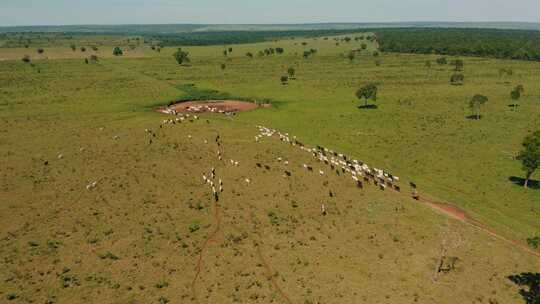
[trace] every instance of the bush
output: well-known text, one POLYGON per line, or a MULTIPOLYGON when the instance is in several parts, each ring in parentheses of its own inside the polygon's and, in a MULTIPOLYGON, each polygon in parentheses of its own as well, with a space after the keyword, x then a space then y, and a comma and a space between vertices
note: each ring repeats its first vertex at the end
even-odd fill
POLYGON ((527 238, 527 244, 531 247, 535 249, 539 249, 540 247, 540 236, 534 236, 536 237, 527 238))
POLYGON ((38 54, 43 54, 44 53, 44 49, 42 48, 40 48, 37 50, 38 54))
POLYGON ((80 48, 81 52, 86 52, 86 48, 84 47, 82 47, 80 48))
POLYGON ((191 234, 192 233, 193 233, 199 230, 200 229, 200 225, 199 222, 194 222, 190 224, 188 228, 191 234))
POLYGON ((115 47, 113 51, 113 55, 116 56, 122 56, 123 54, 123 52, 121 48, 119 47, 115 47))
POLYGON ((28 55, 24 55, 22 59, 22 61, 26 63, 30 63, 31 61, 30 56, 28 55))

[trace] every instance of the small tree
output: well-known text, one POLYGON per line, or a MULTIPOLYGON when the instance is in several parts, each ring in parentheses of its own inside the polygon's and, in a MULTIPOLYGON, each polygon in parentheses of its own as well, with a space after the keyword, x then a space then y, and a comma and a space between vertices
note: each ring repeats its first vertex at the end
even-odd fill
POLYGON ((123 52, 121 48, 119 47, 115 47, 113 51, 113 55, 116 56, 122 56, 123 54, 123 52))
POLYGON ((86 46, 85 48, 84 46, 80 48, 81 52, 86 52, 86 46))
POLYGON ((367 48, 367 44, 366 43, 362 43, 360 47, 361 47, 362 50, 366 50, 367 48))
POLYGON ((227 50, 223 50, 223 55, 225 56, 229 55, 228 54, 227 50))
POLYGON ((451 61, 451 65, 455 66, 454 67, 454 71, 462 71, 464 66, 464 64, 463 60, 459 59, 451 61))
POLYGON ((352 62, 355 58, 355 52, 353 51, 349 51, 347 54, 347 58, 352 62))
POLYGON ((233 52, 233 48, 231 47, 229 47, 228 50, 229 53, 232 53, 233 52))
POLYGON ((223 63, 221 65, 221 70, 225 70, 226 69, 226 65, 227 64, 223 63))
POLYGON ((523 149, 518 153, 517 159, 521 161, 523 169, 525 173, 525 178, 524 187, 527 188, 530 179, 535 172, 540 166, 540 129, 525 138, 522 144, 523 149))
POLYGON ((76 50, 76 45, 72 44, 70 47, 72 50, 73 51, 75 52, 76 50))
POLYGON ((287 84, 289 79, 288 76, 281 76, 281 77, 280 79, 282 84, 285 85, 287 84))
POLYGON ((295 71, 294 67, 289 67, 287 71, 288 75, 290 79, 295 79, 295 71))
POLYGON ((445 65, 447 64, 447 60, 446 57, 439 57, 441 58, 437 58, 436 63, 437 61, 437 64, 441 65, 445 65))
POLYGON ((94 51, 98 51, 98 47, 94 46, 92 46, 92 50, 94 51))
POLYGON ((464 79, 464 75, 459 73, 458 73, 451 75, 450 83, 453 85, 463 85, 464 79))
POLYGON ((280 55, 284 53, 284 49, 281 47, 277 47, 275 50, 277 54, 281 54, 280 55))
POLYGON ((518 106, 519 106, 519 104, 518 102, 521 97, 522 93, 523 93, 524 89, 522 85, 518 85, 511 91, 510 96, 513 102, 511 105, 515 111, 518 106))
POLYGON ((190 61, 188 52, 184 51, 180 48, 173 54, 173 56, 179 65, 181 65, 185 63, 189 63, 190 61))
POLYGON ((377 99, 378 87, 374 84, 367 84, 359 89, 356 93, 356 97, 361 100, 364 99, 364 107, 368 107, 368 100, 371 100, 375 102, 377 99))
POLYGON ((488 97, 478 94, 473 96, 469 103, 469 106, 473 111, 475 113, 476 119, 480 119, 480 110, 481 106, 485 104, 488 100, 488 97))
POLYGON ((40 48, 37 50, 38 54, 43 54, 44 53, 44 49, 42 48, 40 48))
POLYGON ((31 61, 30 56, 28 55, 24 55, 22 59, 22 61, 26 63, 30 63, 31 61))
POLYGON ((246 53, 246 56, 249 58, 253 58, 253 54, 251 52, 247 52, 249 53, 246 53))

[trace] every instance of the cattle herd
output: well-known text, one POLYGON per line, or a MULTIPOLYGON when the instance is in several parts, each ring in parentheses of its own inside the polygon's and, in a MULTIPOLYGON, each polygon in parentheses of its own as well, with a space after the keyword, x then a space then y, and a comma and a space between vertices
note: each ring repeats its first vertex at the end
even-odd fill
MULTIPOLYGON (((254 137, 257 143, 266 137, 277 137, 282 142, 297 147, 303 151, 310 153, 317 161, 324 164, 329 170, 337 175, 350 175, 352 179, 358 188, 363 188, 365 183, 367 184, 372 183, 377 186, 382 190, 389 188, 399 192, 401 188, 399 185, 399 177, 380 169, 370 167, 366 164, 360 161, 351 158, 344 154, 336 152, 325 147, 319 146, 312 148, 307 147, 294 136, 290 137, 288 133, 282 133, 276 130, 262 126, 257 126, 260 133, 254 137)), ((312 167, 302 163, 303 168, 309 171, 313 171, 312 167)), ((319 174, 324 175, 325 171, 319 168, 319 174)), ((417 192, 414 186, 413 197, 418 198, 415 194, 417 192)), ((286 171, 286 175, 290 176, 290 172, 286 171)))
MULTIPOLYGON (((350 176, 356 187, 361 188, 368 184, 372 184, 376 186, 381 190, 391 189, 399 192, 401 189, 399 184, 400 178, 384 170, 368 166, 364 162, 351 158, 346 155, 321 146, 310 148, 305 145, 294 136, 263 126, 257 126, 259 134, 255 136, 255 141, 259 142, 265 138, 277 138, 284 143, 290 145, 310 154, 316 161, 325 166, 317 169, 319 175, 334 174, 338 176, 350 176)), ((219 201, 220 194, 224 191, 223 181, 216 174, 216 170, 213 166, 208 172, 202 172, 203 183, 209 187, 215 202, 219 201)), ((164 125, 179 124, 186 121, 193 122, 200 118, 195 115, 187 113, 182 114, 172 110, 167 110, 167 113, 175 116, 175 118, 162 120, 160 127, 162 129, 164 125)), ((223 160, 221 149, 222 143, 219 133, 214 140, 217 146, 217 157, 219 161, 223 160)), ((313 167, 305 163, 298 166, 310 172, 315 172, 313 167)), ((152 138, 156 137, 156 133, 146 128, 145 131, 150 137, 149 143, 152 144, 152 138)), ((418 199, 416 185, 410 183, 413 190, 413 198, 418 199)), ((287 168, 290 162, 279 157, 277 160, 287 168)), ((96 187, 98 181, 88 184, 86 188, 90 190, 96 187)), ((285 169, 283 177, 292 177, 292 171, 285 169)), ((231 159, 229 161, 231 166, 239 166, 239 161, 231 159)), ((327 209, 324 203, 321 207, 321 214, 326 215, 327 209)), ((270 169, 269 166, 257 163, 256 167, 270 169)), ((243 179, 248 186, 251 182, 251 179, 247 178, 243 179)), ((329 196, 334 196, 330 190, 329 196)), ((191 134, 187 137, 192 138, 191 134)), ((203 142, 208 143, 207 139, 203 142)))

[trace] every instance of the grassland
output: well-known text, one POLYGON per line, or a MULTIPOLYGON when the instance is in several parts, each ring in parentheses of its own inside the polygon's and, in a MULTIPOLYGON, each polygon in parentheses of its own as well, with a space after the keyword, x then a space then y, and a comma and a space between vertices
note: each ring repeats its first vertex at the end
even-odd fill
POLYGON ((20 61, 25 51, 0 48, 0 151, 3 161, 0 180, 1 247, 0 300, 27 303, 262 303, 329 303, 520 303, 517 289, 506 276, 540 269, 539 258, 398 194, 369 188, 356 190, 349 179, 328 174, 323 177, 301 170, 302 162, 318 166, 306 153, 269 138, 258 144, 254 143, 255 125, 264 124, 298 136, 308 145, 326 145, 419 184, 421 194, 456 204, 503 235, 521 241, 540 232, 540 190, 526 190, 509 181, 510 176, 522 176, 519 165, 513 158, 523 137, 540 126, 540 63, 465 58, 465 86, 450 86, 450 66, 424 67, 425 60, 435 61, 434 56, 385 54, 373 58, 374 44, 352 62, 339 55, 359 46, 361 42, 337 43, 332 39, 298 39, 233 46, 233 52, 225 58, 222 46, 184 48, 192 55, 191 65, 179 67, 172 58, 173 48, 165 48, 159 53, 142 46, 135 50, 145 55, 138 58, 103 56, 98 63, 85 64, 82 58, 71 58, 70 48, 44 50, 50 59, 32 57, 34 67, 20 61), (186 83, 249 99, 274 101, 274 107, 240 114, 233 118, 207 115, 192 123, 158 128, 163 116, 151 111, 156 106, 187 96, 181 89, 186 83), (353 92, 366 82, 377 82, 380 92, 377 110, 360 110, 353 92), (213 204, 208 187, 202 185, 201 174, 214 166, 226 189, 218 205, 213 204), (480 121, 468 120, 467 102, 476 92, 490 97, 480 121), (443 246, 448 256, 458 258, 455 269, 434 279, 443 246), (508 109, 510 89, 522 83, 527 91, 518 112, 508 109), (285 48, 283 55, 248 58, 244 54, 278 46, 285 48), (213 140, 218 133, 222 136, 225 162, 217 161, 213 140), (284 86, 279 79, 291 65, 296 68, 297 79, 284 86), (293 177, 285 178, 278 157, 290 160, 293 177), (498 68, 513 68, 514 76, 499 77, 498 68), (144 128, 155 130, 158 134, 151 145, 144 128), (302 58, 303 50, 318 49, 311 59, 302 58), (320 203, 328 204, 329 215, 320 216, 320 203), (97 179, 97 188, 89 191, 84 186, 97 179), (229 166, 228 159, 239 160, 240 167, 229 166), (257 162, 269 165, 269 170, 256 168, 257 162), (195 276, 202 256, 201 277, 195 276), (215 238, 203 246, 215 230, 215 238))

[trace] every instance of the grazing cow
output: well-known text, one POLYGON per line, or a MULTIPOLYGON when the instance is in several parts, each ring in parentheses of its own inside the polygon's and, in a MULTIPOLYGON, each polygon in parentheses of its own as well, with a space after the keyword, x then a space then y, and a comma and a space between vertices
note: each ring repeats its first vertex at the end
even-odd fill
POLYGON ((258 168, 262 168, 262 165, 260 163, 256 163, 256 165, 258 168))
POLYGON ((362 189, 363 188, 363 184, 362 181, 358 180, 356 182, 358 188, 362 189))
POLYGON ((330 197, 334 197, 334 193, 330 190, 329 191, 329 195, 330 197))
POLYGON ((284 171, 285 175, 285 176, 290 177, 292 175, 290 171, 284 171))
POLYGON ((324 216, 328 215, 327 214, 326 206, 323 204, 321 206, 321 214, 324 216))
POLYGON ((270 167, 268 165, 264 165, 264 166, 266 170, 270 170, 270 167))

